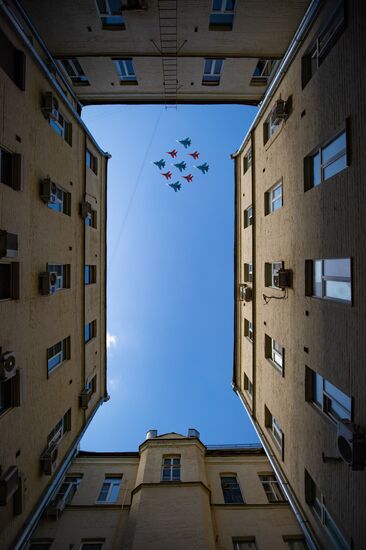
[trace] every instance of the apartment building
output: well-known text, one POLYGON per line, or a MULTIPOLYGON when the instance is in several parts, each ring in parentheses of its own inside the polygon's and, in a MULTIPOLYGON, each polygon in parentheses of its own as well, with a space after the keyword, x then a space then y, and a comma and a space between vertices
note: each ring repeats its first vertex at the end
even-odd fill
POLYGON ((156 430, 150 430, 137 452, 124 452, 106 453, 80 452, 71 465, 32 537, 28 550, 63 550, 68 547, 83 550, 110 550, 114 549, 133 550, 170 550, 174 547, 178 550, 210 550, 301 549, 306 547, 302 534, 262 448, 254 446, 206 446, 200 441, 198 432, 190 428, 187 437, 173 432, 158 436, 156 430))
POLYGON ((274 467, 301 522, 310 548, 361 549, 365 547, 366 526, 364 513, 366 498, 366 423, 364 359, 365 355, 366 311, 365 277, 366 273, 365 234, 365 157, 363 153, 365 138, 365 72, 361 72, 365 51, 366 6, 364 2, 342 2, 326 1, 302 24, 248 134, 234 156, 236 181, 235 336, 233 387, 252 419, 274 467))
POLYGON ((40 47, 34 45, 0 8, 0 335, 0 549, 21 547, 76 450, 80 438, 99 406, 106 399, 105 306, 106 175, 108 155, 101 150, 82 122, 77 112, 77 101, 70 93, 67 97, 39 55, 40 47))
POLYGON ((47 0, 11 0, 11 4, 21 17, 30 18, 68 81, 82 104, 137 103, 147 104, 162 103, 173 106, 179 103, 232 103, 257 104, 261 99, 275 70, 278 60, 282 58, 294 33, 308 6, 310 0, 258 0, 251 2, 228 0, 74 0, 51 2, 47 0))

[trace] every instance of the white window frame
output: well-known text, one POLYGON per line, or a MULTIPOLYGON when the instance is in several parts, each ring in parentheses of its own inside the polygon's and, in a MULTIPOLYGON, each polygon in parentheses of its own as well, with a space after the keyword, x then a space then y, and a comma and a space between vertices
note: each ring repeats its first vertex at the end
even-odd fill
POLYGON ((116 68, 120 81, 125 82, 137 82, 137 78, 133 60, 133 58, 121 58, 117 59, 113 59, 114 64, 116 68), (130 73, 126 63, 127 61, 131 62, 133 73, 130 73), (122 74, 124 70, 125 74, 122 74))
POLYGON ((47 446, 49 447, 52 445, 58 445, 63 438, 65 434, 69 429, 66 424, 67 420, 67 416, 72 413, 68 411, 63 416, 57 423, 48 435, 47 440, 47 446))
POLYGON ((51 373, 64 362, 68 359, 67 354, 67 350, 68 342, 67 344, 68 337, 62 340, 51 346, 47 350, 47 371, 48 375, 51 373), (55 350, 54 354, 50 357, 48 357, 48 351, 52 348, 56 348, 56 346, 60 348, 58 352, 55 350), (50 362, 51 364, 56 357, 59 360, 50 368, 50 362))
POLYGON ((119 29, 117 28, 125 29, 125 21, 123 15, 122 10, 118 13, 113 13, 109 0, 102 0, 105 5, 105 12, 101 11, 100 9, 98 0, 96 0, 98 10, 102 22, 103 28, 107 29, 110 28, 114 28, 119 29))
POLYGON ((233 542, 233 550, 257 550, 255 539, 254 538, 250 540, 234 541, 233 542))
POLYGON ((205 84, 210 84, 212 85, 220 83, 221 77, 223 71, 224 59, 222 58, 205 58, 204 63, 202 83, 205 84), (206 63, 211 62, 210 70, 206 72, 206 63), (215 72, 217 64, 218 63, 222 65, 219 68, 219 72, 217 73, 215 72))
POLYGON ((276 288, 277 288, 274 283, 274 277, 278 275, 278 271, 283 268, 283 262, 281 261, 271 262, 271 287, 276 288))
POLYGON ((244 154, 243 161, 243 174, 245 174, 248 170, 252 164, 252 149, 251 146, 245 155, 244 154))
POLYGON ((271 339, 271 359, 276 366, 282 371, 283 369, 283 347, 276 341, 272 338, 271 339))
POLYGON ((352 304, 352 271, 351 258, 328 258, 324 259, 317 259, 313 260, 312 265, 312 296, 318 298, 350 304, 352 304), (349 277, 333 275, 324 275, 324 262, 331 261, 333 260, 342 261, 348 261, 349 267, 349 271, 350 275, 349 277), (345 299, 329 296, 328 297, 326 289, 327 282, 333 282, 348 283, 350 288, 350 299, 345 299), (321 280, 319 282, 321 283, 320 288, 320 293, 317 294, 316 283, 316 278, 317 266, 320 273, 321 280))
POLYGON ((271 417, 271 432, 276 442, 281 450, 282 450, 283 442, 283 432, 280 424, 272 414, 271 417))
POLYGON ((119 497, 121 486, 122 480, 122 476, 115 475, 111 474, 106 476, 103 482, 102 487, 98 495, 97 504, 112 504, 117 502, 119 497), (109 485, 107 493, 105 499, 101 501, 101 495, 105 484, 109 485), (116 498, 112 501, 111 498, 112 494, 117 487, 118 491, 116 498))
POLYGON ((168 482, 177 482, 181 480, 181 455, 171 455, 169 456, 163 456, 162 466, 161 471, 161 481, 168 482), (169 479, 164 479, 164 470, 169 470, 169 479), (179 478, 174 476, 174 470, 179 470, 179 478), (173 462, 177 460, 179 462, 173 462))
POLYGON ((244 372, 244 388, 245 390, 248 394, 250 398, 251 400, 253 396, 253 384, 252 382, 246 374, 244 372))
POLYGON ((251 204, 250 206, 245 209, 244 214, 244 228, 251 227, 249 226, 253 225, 253 208, 251 204))
POLYGON ((309 189, 320 185, 326 181, 344 170, 348 167, 347 148, 347 133, 345 128, 324 145, 320 147, 308 157, 310 163, 308 176, 309 180, 308 185, 309 189), (330 146, 343 136, 345 139, 345 145, 334 153, 331 157, 324 161, 323 159, 324 153, 329 146, 330 146), (325 178, 325 170, 340 159, 344 159, 345 163, 339 170, 325 178))
POLYGON ((57 504, 61 502, 65 503, 65 505, 69 504, 77 491, 82 479, 82 474, 72 475, 66 475, 55 493, 53 498, 51 502, 57 504), (59 492, 65 484, 67 487, 63 493, 59 492))
POLYGON ((352 420, 352 398, 346 394, 333 384, 316 372, 312 371, 313 382, 312 387, 312 403, 337 424, 340 420, 352 420), (341 409, 343 412, 342 416, 337 414, 336 409, 341 409))
POLYGON ((71 80, 74 85, 83 84, 90 84, 79 61, 77 58, 68 58, 66 59, 61 59, 60 62, 67 75, 71 80), (70 73, 67 67, 67 63, 71 70, 70 73))
POLYGON ((257 60, 257 64, 253 73, 251 81, 251 85, 253 83, 259 84, 260 83, 267 84, 268 81, 274 69, 278 62, 274 59, 265 59, 261 58, 257 60), (255 74, 259 65, 263 63, 263 67, 259 72, 259 74, 255 74))
POLYGON ((260 480, 267 497, 268 502, 283 502, 287 501, 286 497, 283 492, 280 484, 274 473, 266 473, 264 474, 259 474, 260 480), (265 479, 267 478, 273 478, 271 479, 265 479))
POLYGON ((56 292, 62 290, 69 288, 68 285, 68 275, 67 271, 69 266, 66 264, 52 264, 48 263, 47 266, 47 271, 50 272, 55 272, 57 273, 56 282, 56 292))
POLYGON ((214 9, 214 0, 212 0, 212 6, 211 13, 214 14, 220 13, 228 15, 229 14, 234 14, 235 10, 236 0, 234 0, 234 9, 227 9, 227 4, 232 1, 230 0, 221 0, 221 8, 220 10, 214 9))
POLYGON ((273 187, 269 189, 267 193, 268 201, 268 206, 267 204, 269 214, 274 212, 279 209, 283 207, 283 184, 282 180, 278 182, 273 186, 273 187), (279 188, 282 191, 279 195, 275 197, 274 195, 275 193, 279 188), (275 206, 275 204, 279 199, 281 203, 280 206, 275 206))
POLYGON ((79 548, 79 550, 85 550, 86 545, 95 544, 93 545, 98 545, 98 547, 96 547, 96 550, 103 550, 105 539, 104 541, 92 540, 83 540, 79 548))

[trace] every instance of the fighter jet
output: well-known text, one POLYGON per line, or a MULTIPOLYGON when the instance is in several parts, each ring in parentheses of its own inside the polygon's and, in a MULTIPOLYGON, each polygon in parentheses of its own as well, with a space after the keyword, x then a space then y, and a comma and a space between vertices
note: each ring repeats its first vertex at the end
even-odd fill
POLYGON ((186 168, 186 163, 183 161, 177 164, 174 164, 175 167, 179 169, 180 172, 183 172, 186 168))
POLYGON ((158 170, 162 170, 165 166, 166 163, 164 159, 160 159, 162 160, 156 161, 153 163, 160 169, 158 170))
POLYGON ((193 180, 193 176, 190 174, 186 175, 188 176, 182 176, 183 178, 187 180, 187 182, 191 182, 193 180))
POLYGON ((196 151, 193 153, 189 153, 188 155, 193 157, 195 161, 196 160, 199 158, 199 153, 200 152, 196 151))
POLYGON ((170 179, 172 175, 172 174, 169 170, 168 172, 162 173, 161 174, 163 177, 164 175, 166 179, 170 179))
POLYGON ((171 184, 167 184, 176 192, 181 189, 181 185, 178 180, 177 182, 171 184))
POLYGON ((198 169, 204 174, 209 171, 209 166, 206 161, 204 164, 196 166, 197 170, 198 169))
POLYGON ((186 138, 182 140, 178 140, 178 142, 184 146, 186 148, 188 148, 191 144, 191 140, 188 136, 188 138, 186 138))
POLYGON ((177 156, 177 152, 174 148, 172 151, 168 151, 167 154, 171 155, 172 158, 175 158, 177 156))

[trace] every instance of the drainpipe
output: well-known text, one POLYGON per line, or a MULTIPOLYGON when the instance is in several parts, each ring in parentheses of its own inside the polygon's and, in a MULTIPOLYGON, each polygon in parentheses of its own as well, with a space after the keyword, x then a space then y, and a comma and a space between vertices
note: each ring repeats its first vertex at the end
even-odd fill
POLYGON ((11 547, 11 550, 25 550, 26 547, 44 512, 53 495, 76 455, 78 451, 81 438, 83 437, 99 407, 107 400, 105 398, 101 398, 96 405, 95 409, 87 420, 85 425, 74 441, 62 464, 52 480, 41 497, 36 506, 29 515, 24 524, 22 529, 11 547))
MULTIPOLYGON (((64 104, 71 113, 78 123, 84 130, 93 144, 101 155, 106 156, 109 154, 104 152, 98 144, 75 108, 69 100, 53 75, 32 44, 13 13, 4 2, 4 0, 0 0, 0 8, 4 13, 13 27, 22 42, 29 51, 45 76, 51 85, 58 93, 64 104)), ((47 54, 52 57, 50 53, 47 54)))
POLYGON ((242 143, 237 151, 230 156, 234 158, 242 152, 252 132, 258 124, 265 110, 272 99, 278 87, 304 40, 318 13, 319 9, 323 3, 323 0, 312 0, 312 1, 303 18, 280 64, 276 73, 267 90, 254 119, 242 143))
POLYGON ((319 550, 319 546, 310 524, 302 510, 300 505, 278 462, 276 457, 267 443, 265 436, 258 422, 252 415, 239 388, 233 384, 232 386, 234 391, 238 396, 248 415, 259 439, 264 449, 268 459, 274 471, 282 489, 287 498, 291 508, 302 530, 306 540, 306 542, 310 550, 319 550))

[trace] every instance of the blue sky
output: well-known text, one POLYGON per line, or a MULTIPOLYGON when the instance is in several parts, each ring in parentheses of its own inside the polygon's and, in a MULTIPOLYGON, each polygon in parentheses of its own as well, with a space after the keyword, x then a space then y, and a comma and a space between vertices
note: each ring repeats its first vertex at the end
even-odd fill
POLYGON ((156 106, 97 106, 83 109, 83 118, 101 147, 112 154, 108 174, 108 301, 107 312, 108 338, 108 390, 112 399, 101 407, 82 442, 82 449, 101 451, 135 451, 151 427, 162 433, 173 431, 185 434, 190 427, 198 429, 205 444, 217 444, 257 442, 256 437, 242 406, 231 388, 233 344, 233 253, 234 165, 229 155, 239 146, 256 112, 256 108, 239 106, 179 106, 177 110, 156 106), (153 161, 165 158, 168 170, 172 161, 166 152, 174 148, 179 150, 177 160, 191 160, 175 140, 188 137, 193 141, 190 151, 198 150, 202 161, 208 161, 211 170, 204 176, 195 168, 190 169, 195 179, 176 193, 168 187, 153 161))

